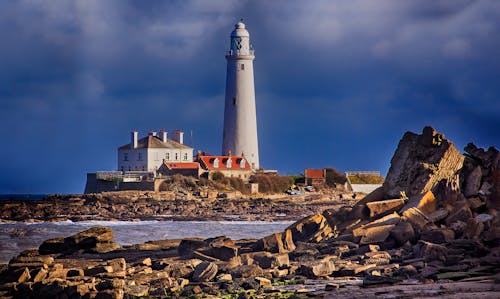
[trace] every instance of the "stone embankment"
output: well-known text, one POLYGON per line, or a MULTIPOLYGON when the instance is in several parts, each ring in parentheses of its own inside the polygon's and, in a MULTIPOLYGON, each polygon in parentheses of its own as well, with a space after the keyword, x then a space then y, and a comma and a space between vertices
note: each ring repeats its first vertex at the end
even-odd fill
POLYGON ((263 195, 259 197, 249 198, 233 192, 222 192, 219 198, 215 198, 217 191, 212 191, 214 198, 196 196, 189 192, 181 189, 177 191, 167 192, 132 191, 108 192, 97 194, 72 195, 57 195, 49 196, 40 201, 18 201, 0 202, 0 221, 22 221, 26 222, 45 221, 53 221, 118 220, 128 221, 149 220, 167 221, 172 220, 265 220, 269 221, 284 220, 297 220, 308 215, 321 212, 326 209, 336 209, 345 205, 352 205, 362 194, 348 193, 341 193, 331 190, 291 196, 283 195, 263 195))
POLYGON ((384 186, 363 198, 351 207, 325 211, 304 218, 288 227, 285 231, 256 240, 232 240, 222 236, 208 239, 161 240, 123 247, 113 242, 113 233, 109 228, 97 227, 66 238, 47 240, 37 249, 27 250, 12 260, 1 272, 0 292, 6 298, 145 298, 197 298, 203 295, 207 298, 332 298, 340 297, 357 298, 372 296, 388 298, 442 296, 498 298, 500 294, 500 228, 499 221, 500 171, 500 154, 494 147, 485 151, 469 144, 464 156, 442 135, 427 127, 421 135, 410 133, 404 135, 391 162, 391 167, 384 186))

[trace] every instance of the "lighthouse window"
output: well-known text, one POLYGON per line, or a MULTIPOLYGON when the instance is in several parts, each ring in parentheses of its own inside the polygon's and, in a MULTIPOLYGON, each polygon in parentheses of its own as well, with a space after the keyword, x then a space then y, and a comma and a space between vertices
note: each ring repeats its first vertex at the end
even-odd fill
POLYGON ((233 105, 237 104, 236 103, 236 97, 233 97, 233 105))
POLYGON ((244 70, 244 64, 239 65, 241 66, 241 70, 244 70))

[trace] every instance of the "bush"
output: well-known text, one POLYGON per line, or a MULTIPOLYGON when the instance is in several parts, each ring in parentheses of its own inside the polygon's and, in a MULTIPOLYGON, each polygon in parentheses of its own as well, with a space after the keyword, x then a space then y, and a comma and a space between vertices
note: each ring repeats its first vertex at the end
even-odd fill
POLYGON ((365 174, 357 174, 355 175, 351 175, 350 174, 349 179, 352 184, 381 184, 384 182, 384 178, 381 177, 377 175, 365 174))
POLYGON ((250 179, 250 183, 259 183, 259 192, 264 193, 283 193, 287 191, 294 182, 293 178, 289 176, 262 175, 253 175, 250 179))
POLYGON ((326 168, 326 178, 325 176, 326 184, 330 187, 335 187, 337 183, 338 184, 342 184, 342 185, 346 183, 347 179, 345 175, 341 173, 337 170, 333 168, 326 168))

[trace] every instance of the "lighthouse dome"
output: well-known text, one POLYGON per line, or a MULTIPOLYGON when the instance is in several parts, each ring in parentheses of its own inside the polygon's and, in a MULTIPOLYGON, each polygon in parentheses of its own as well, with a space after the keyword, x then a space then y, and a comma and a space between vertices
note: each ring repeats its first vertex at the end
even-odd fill
POLYGON ((244 23, 241 20, 235 24, 235 29, 232 31, 231 36, 232 37, 249 37, 249 33, 246 29, 246 27, 244 23))

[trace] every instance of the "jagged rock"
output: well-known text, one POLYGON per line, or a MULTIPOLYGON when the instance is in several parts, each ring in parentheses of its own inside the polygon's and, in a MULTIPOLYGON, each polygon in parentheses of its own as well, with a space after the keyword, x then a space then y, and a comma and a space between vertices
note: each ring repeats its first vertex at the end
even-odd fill
POLYGON ((258 240, 257 241, 254 246, 254 250, 261 251, 266 251, 274 253, 286 253, 294 250, 296 247, 293 241, 292 235, 292 231, 290 229, 286 229, 283 233, 276 233, 265 237, 258 240))
POLYGON ((447 247, 437 244, 420 240, 414 248, 414 252, 416 257, 423 258, 429 261, 436 260, 438 260, 445 261, 448 253, 448 251, 447 247))
POLYGON ((43 268, 38 268, 40 269, 35 269, 30 272, 30 276, 34 279, 31 280, 35 283, 39 282, 46 278, 48 273, 47 269, 43 268))
POLYGON ((236 246, 221 245, 219 246, 211 246, 205 250, 201 250, 201 252, 217 259, 225 261, 229 261, 232 259, 236 258, 238 255, 238 247, 236 246))
POLYGON ((429 218, 424 214, 417 208, 414 207, 407 210, 403 213, 403 218, 407 220, 413 227, 417 232, 421 232, 422 231, 427 227, 430 222, 429 218))
POLYGON ((335 266, 333 262, 329 260, 323 261, 319 260, 321 261, 314 261, 306 263, 301 264, 300 267, 300 272, 305 276, 309 278, 314 278, 331 275, 330 274, 335 270, 335 266))
POLYGON ((481 167, 478 165, 469 173, 466 179, 465 183, 465 187, 463 188, 463 192, 466 197, 477 195, 480 187, 481 185, 482 174, 481 167))
POLYGON ((113 241, 114 237, 114 233, 110 228, 101 226, 96 226, 89 229, 66 238, 65 237, 65 242, 67 242, 70 246, 77 245, 82 247, 88 245, 88 247, 93 247, 96 243, 101 242, 108 242, 113 241))
POLYGON ((306 217, 295 223, 289 226, 287 229, 290 229, 294 243, 299 241, 310 242, 318 242, 322 240, 327 239, 334 235, 334 231, 329 225, 324 216, 320 214, 310 216, 306 217))
POLYGON ((484 223, 474 218, 471 218, 467 220, 466 224, 466 228, 464 232, 464 235, 469 239, 477 239, 483 231, 484 229, 484 223))
POLYGON ((288 254, 274 254, 266 252, 260 252, 252 255, 252 257, 255 261, 261 268, 266 269, 284 266, 288 266, 290 263, 288 254))
POLYGON ((202 262, 201 260, 197 259, 194 259, 190 260, 171 263, 166 267, 162 270, 166 272, 169 277, 180 278, 187 278, 192 275, 193 272, 195 267, 202 262))
POLYGON ((381 243, 385 241, 389 235, 391 231, 395 226, 395 224, 390 224, 392 225, 383 225, 371 227, 366 229, 360 241, 360 244, 368 244, 381 243))
POLYGON ((412 225, 406 221, 402 221, 396 225, 390 232, 390 236, 398 243, 396 244, 402 245, 409 241, 413 242, 415 238, 415 232, 412 225))
POLYGON ((439 229, 434 229, 425 231, 421 233, 421 240, 422 240, 433 243, 446 243, 451 241, 455 238, 455 234, 453 230, 445 228, 437 228, 439 229))
POLYGON ((219 282, 228 282, 233 281, 231 274, 223 273, 221 274, 220 274, 216 277, 216 281, 219 282))
POLYGON ((193 280, 199 282, 203 282, 212 281, 215 277, 217 273, 218 269, 217 265, 215 263, 209 262, 203 262, 201 263, 195 267, 193 275, 193 280))
POLYGON ((374 227, 385 225, 395 225, 399 223, 401 218, 397 213, 393 213, 365 224, 360 226, 353 229, 352 232, 355 237, 363 236, 366 235, 368 229, 374 227))
POLYGON ((472 213, 470 209, 466 203, 464 203, 447 217, 446 220, 446 224, 449 225, 457 221, 467 222, 468 219, 472 218, 472 213))
POLYGON ((422 193, 411 196, 402 212, 414 207, 419 209, 423 214, 428 215, 436 211, 436 210, 438 206, 438 202, 432 191, 427 191, 426 193, 422 193))
POLYGON ((434 223, 442 220, 446 218, 449 214, 449 213, 447 210, 443 209, 439 209, 432 213, 427 215, 428 219, 434 223))
POLYGON ((40 245, 39 250, 40 254, 48 254, 61 253, 65 251, 69 248, 68 244, 64 242, 64 238, 55 238, 46 240, 40 245))
POLYGON ((380 201, 370 202, 366 204, 370 212, 370 217, 374 217, 379 215, 384 214, 398 210, 402 208, 405 203, 405 199, 392 199, 388 200, 384 200, 380 201))
POLYGON ((254 279, 259 285, 259 287, 271 287, 271 281, 269 279, 262 277, 255 277, 254 279))
POLYGON ((182 256, 188 256, 192 254, 194 250, 197 250, 205 245, 205 243, 203 239, 199 238, 190 238, 188 239, 182 239, 178 247, 178 254, 182 256))
POLYGON ((229 275, 230 273, 233 277, 240 278, 245 278, 258 276, 262 276, 263 274, 263 270, 260 266, 253 264, 249 265, 244 265, 229 270, 229 275))
POLYGON ((457 174, 463 165, 464 157, 449 140, 445 139, 443 135, 438 133, 432 127, 425 127, 421 135, 408 132, 404 134, 391 161, 391 166, 383 184, 384 190, 385 198, 398 198, 403 191, 410 198, 415 195, 422 194, 432 190, 436 195, 437 189, 442 188, 446 190, 452 190, 458 187, 458 178, 457 174))

